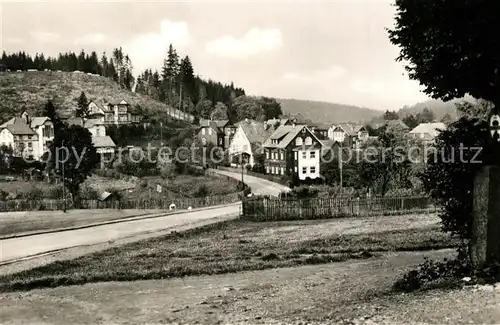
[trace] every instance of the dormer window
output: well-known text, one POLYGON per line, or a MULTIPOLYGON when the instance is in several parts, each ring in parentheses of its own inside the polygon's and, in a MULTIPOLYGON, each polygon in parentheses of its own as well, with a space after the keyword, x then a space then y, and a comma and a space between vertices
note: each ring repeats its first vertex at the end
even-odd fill
POLYGON ((305 145, 312 145, 312 139, 311 137, 307 137, 305 140, 305 145))
POLYGON ((302 138, 298 137, 297 139, 296 137, 296 144, 297 146, 301 146, 303 143, 303 142, 302 138))

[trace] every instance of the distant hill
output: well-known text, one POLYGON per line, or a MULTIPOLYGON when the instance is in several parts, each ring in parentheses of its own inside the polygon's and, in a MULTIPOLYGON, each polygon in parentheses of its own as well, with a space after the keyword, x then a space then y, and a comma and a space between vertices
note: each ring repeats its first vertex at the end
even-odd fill
POLYGON ((52 99, 55 105, 59 108, 62 115, 72 115, 76 108, 76 101, 83 90, 89 100, 95 101, 99 105, 109 102, 117 102, 124 100, 134 107, 139 107, 150 116, 154 116, 171 114, 177 116, 179 112, 165 104, 122 88, 111 79, 99 76, 73 72, 39 71, 25 71, 21 72, 0 72, 0 123, 25 110, 32 114, 40 114, 48 100, 52 99))
POLYGON ((424 102, 421 102, 411 106, 406 106, 399 110, 398 115, 401 117, 405 117, 411 114, 415 115, 422 112, 424 108, 430 109, 434 114, 436 120, 440 120, 444 115, 449 114, 453 119, 457 119, 457 111, 455 105, 457 103, 463 102, 464 100, 469 101, 475 100, 471 97, 468 96, 463 98, 451 100, 447 102, 443 102, 442 100, 436 100, 432 99, 424 102))
POLYGON ((294 99, 276 99, 281 105, 283 113, 297 114, 300 113, 304 118, 309 119, 315 122, 333 123, 348 122, 368 122, 373 118, 382 115, 382 111, 356 106, 325 102, 313 101, 294 99))

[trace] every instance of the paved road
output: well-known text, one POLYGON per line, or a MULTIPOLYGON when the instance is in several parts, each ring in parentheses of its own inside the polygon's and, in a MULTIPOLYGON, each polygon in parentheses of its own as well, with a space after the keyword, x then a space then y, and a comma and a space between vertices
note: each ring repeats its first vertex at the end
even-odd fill
POLYGON ((241 203, 234 204, 212 209, 200 210, 161 217, 149 219, 137 220, 82 229, 35 235, 25 237, 1 240, 0 243, 0 262, 6 262, 20 259, 53 251, 77 246, 98 244, 122 238, 149 232, 157 231, 171 227, 180 226, 213 218, 218 218, 226 216, 229 218, 239 215, 240 211, 241 203))
MULTIPOLYGON (((188 224, 214 218, 227 217, 233 217, 240 214, 241 202, 232 205, 204 210, 199 210, 154 218, 129 221, 113 224, 97 226, 89 228, 34 235, 25 237, 0 240, 0 263, 17 260, 50 252, 83 245, 92 245, 149 232, 159 231, 164 229, 188 224)), ((290 189, 288 187, 253 176, 244 175, 244 180, 251 188, 253 193, 265 195, 278 196, 280 192, 290 189)), ((214 172, 241 180, 241 174, 226 171, 214 170, 214 172)))
MULTIPOLYGON (((276 183, 257 177, 244 174, 243 180, 252 190, 253 194, 268 195, 278 197, 282 191, 288 191, 291 189, 281 184, 276 183)), ((216 173, 234 178, 241 181, 241 173, 222 170, 210 169, 215 173, 216 173)))

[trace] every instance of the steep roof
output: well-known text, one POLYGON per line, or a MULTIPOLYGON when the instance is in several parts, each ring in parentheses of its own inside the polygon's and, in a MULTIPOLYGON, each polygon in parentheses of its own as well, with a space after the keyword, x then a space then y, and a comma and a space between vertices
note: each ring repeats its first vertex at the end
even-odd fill
MULTIPOLYGON (((82 121, 83 120, 79 117, 72 117, 65 120, 65 122, 69 125, 74 125, 83 126, 82 121)), ((92 127, 96 125, 101 125, 105 124, 98 119, 87 119, 85 122, 85 127, 87 128, 92 127)))
POLYGON ((272 134, 265 142, 263 146, 271 148, 286 148, 289 144, 297 135, 301 130, 305 128, 308 130, 307 126, 303 125, 284 125, 277 128, 272 134), (279 140, 278 144, 272 143, 272 140, 279 140))
POLYGON ((219 127, 217 123, 219 121, 209 120, 201 119, 199 125, 200 123, 200 128, 209 127, 213 129, 217 132, 219 133, 223 133, 223 132, 220 127, 219 127))
POLYGON ((226 127, 229 123, 229 120, 215 120, 213 122, 218 126, 216 127, 222 128, 226 127))
POLYGON ((7 127, 7 125, 15 123, 16 119, 20 119, 19 117, 15 117, 10 119, 4 123, 0 125, 0 129, 2 129, 6 127, 7 127))
POLYGON ((420 124, 412 130, 409 132, 412 134, 428 134, 432 137, 436 137, 439 133, 441 131, 446 129, 446 125, 443 123, 440 122, 436 123, 422 123, 420 124))
POLYGON ((274 129, 271 125, 266 125, 264 122, 260 122, 252 120, 242 121, 237 123, 236 126, 241 126, 242 130, 248 139, 251 144, 258 143, 264 143, 271 134, 273 133, 274 129))
POLYGON ((10 131, 13 135, 36 135, 36 132, 27 125, 26 123, 19 121, 16 120, 16 122, 11 124, 6 125, 6 129, 10 131))
POLYGON ((35 128, 42 125, 47 121, 50 120, 48 117, 33 117, 30 122, 31 127, 34 128, 35 128))
POLYGON ((109 147, 114 147, 116 146, 112 139, 108 136, 93 136, 92 139, 92 141, 94 145, 96 148, 109 147))

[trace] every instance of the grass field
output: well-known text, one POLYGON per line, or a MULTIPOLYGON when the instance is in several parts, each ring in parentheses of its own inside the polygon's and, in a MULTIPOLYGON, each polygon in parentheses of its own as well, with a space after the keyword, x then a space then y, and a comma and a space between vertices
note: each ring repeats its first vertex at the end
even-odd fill
MULTIPOLYGON (((39 190, 49 198, 55 192, 55 190, 62 185, 50 184, 45 182, 16 180, 16 181, 1 182, 0 186, 2 190, 10 194, 10 198, 17 197, 22 197, 24 194, 39 190)), ((87 187, 87 186, 100 193, 109 188, 114 188, 118 190, 122 190, 135 187, 136 183, 129 181, 118 179, 107 178, 94 175, 87 179, 81 187, 87 187)), ((61 198, 59 196, 55 198, 61 198)))
POLYGON ((108 281, 127 281, 147 279, 156 279, 207 274, 214 274, 311 264, 318 264, 373 257, 382 252, 395 251, 410 251, 429 250, 454 247, 457 242, 440 232, 435 216, 422 215, 376 218, 354 219, 345 219, 329 221, 315 221, 256 223, 237 221, 221 223, 182 233, 177 233, 110 249, 71 260, 57 262, 0 278, 0 290, 25 290, 35 288, 108 281))

